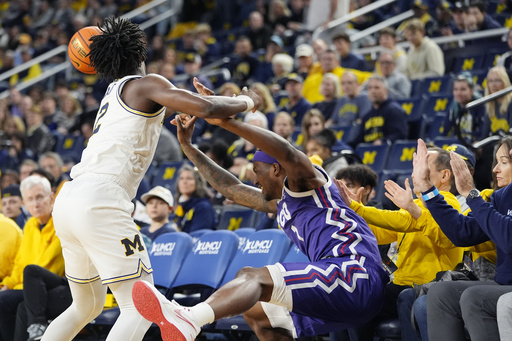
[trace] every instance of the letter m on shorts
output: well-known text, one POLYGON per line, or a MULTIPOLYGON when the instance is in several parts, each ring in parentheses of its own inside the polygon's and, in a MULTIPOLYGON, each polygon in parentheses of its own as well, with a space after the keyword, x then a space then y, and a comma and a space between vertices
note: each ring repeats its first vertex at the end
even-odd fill
POLYGON ((144 247, 142 243, 139 234, 135 235, 133 241, 132 241, 128 238, 122 239, 121 242, 125 248, 125 255, 128 256, 134 254, 134 250, 136 249, 139 251, 143 251, 144 247))

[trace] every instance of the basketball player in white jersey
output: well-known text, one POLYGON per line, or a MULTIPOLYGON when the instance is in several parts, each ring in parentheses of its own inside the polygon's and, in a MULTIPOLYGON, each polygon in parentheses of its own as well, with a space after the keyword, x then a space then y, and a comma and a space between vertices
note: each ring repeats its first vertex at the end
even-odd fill
POLYGON ((121 310, 120 316, 107 337, 111 341, 141 340, 150 325, 135 309, 131 296, 133 284, 140 279, 152 282, 152 270, 147 251, 131 215, 133 208, 131 201, 153 158, 166 110, 170 114, 176 111, 204 117, 225 117, 227 113, 235 114, 258 107, 259 99, 255 93, 245 90, 239 97, 206 97, 176 88, 166 79, 158 75, 145 75, 146 46, 143 31, 129 20, 107 18, 101 34, 92 38, 90 58, 97 72, 106 79, 114 79, 107 89, 95 121, 94 133, 90 139, 80 161, 71 171, 72 180, 64 185, 55 204, 54 213, 55 228, 62 244, 66 272, 73 298, 73 304, 50 324, 43 337, 43 341, 72 340, 83 327, 102 312, 108 285, 113 293, 121 310))

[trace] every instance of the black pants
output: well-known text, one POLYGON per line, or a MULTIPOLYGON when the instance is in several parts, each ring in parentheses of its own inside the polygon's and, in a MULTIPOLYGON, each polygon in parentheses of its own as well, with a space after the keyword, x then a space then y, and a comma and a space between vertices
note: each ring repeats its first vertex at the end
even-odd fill
POLYGON ((24 301, 18 306, 16 318, 16 326, 13 341, 26 341, 28 338, 27 328, 32 324, 37 323, 46 325, 50 319, 54 319, 70 306, 72 299, 71 293, 66 279, 55 274, 42 267, 35 265, 27 265, 24 270, 24 288, 23 293, 24 297, 24 301))
POLYGON ((397 301, 400 292, 406 289, 410 288, 410 286, 405 286, 397 285, 393 283, 386 284, 386 286, 383 306, 379 314, 365 325, 361 327, 349 329, 350 341, 373 341, 374 337, 374 332, 376 324, 383 319, 390 318, 398 318, 398 314, 397 301))
POLYGON ((15 328, 16 316, 17 309, 19 304, 23 301, 23 290, 8 290, 4 291, 0 291, 0 341, 9 341, 13 340, 13 336, 15 328))

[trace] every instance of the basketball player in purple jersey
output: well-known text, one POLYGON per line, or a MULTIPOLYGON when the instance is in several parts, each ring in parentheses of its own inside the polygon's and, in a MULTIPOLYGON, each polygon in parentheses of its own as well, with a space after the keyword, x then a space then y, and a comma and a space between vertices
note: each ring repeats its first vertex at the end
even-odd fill
MULTIPOLYGON (((321 167, 314 166, 307 156, 278 135, 267 130, 229 118, 208 121, 242 137, 260 148, 253 158, 256 188, 246 185, 223 169, 192 145, 191 140, 195 119, 181 114, 174 122, 177 126, 179 140, 185 153, 214 188, 236 203, 262 211, 276 213, 279 224, 291 240, 308 256, 310 263, 279 263, 261 268, 242 268, 234 279, 223 286, 204 302, 189 308, 170 302, 149 283, 140 280, 134 285, 133 296, 136 307, 145 318, 158 324, 161 328, 163 340, 193 340, 200 331, 201 326, 218 319, 242 313, 260 340, 291 340, 298 337, 311 336, 362 324, 371 319, 381 306, 385 283, 390 280, 382 268, 375 237, 363 219, 345 205, 336 186, 321 167)), ((200 93, 209 92, 202 85, 195 83, 200 93)))

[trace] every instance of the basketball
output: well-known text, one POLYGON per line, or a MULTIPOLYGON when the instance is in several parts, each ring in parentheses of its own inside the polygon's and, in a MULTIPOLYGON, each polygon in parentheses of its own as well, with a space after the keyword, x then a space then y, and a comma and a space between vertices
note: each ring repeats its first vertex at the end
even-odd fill
POLYGON ((74 34, 70 41, 68 45, 68 53, 70 60, 75 68, 79 71, 86 74, 95 74, 96 70, 90 65, 89 55, 91 41, 89 40, 92 36, 96 35, 101 34, 101 30, 95 26, 89 26, 81 29, 74 34))

